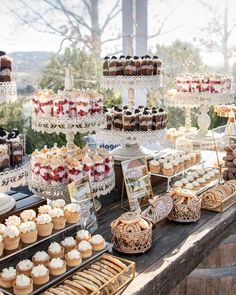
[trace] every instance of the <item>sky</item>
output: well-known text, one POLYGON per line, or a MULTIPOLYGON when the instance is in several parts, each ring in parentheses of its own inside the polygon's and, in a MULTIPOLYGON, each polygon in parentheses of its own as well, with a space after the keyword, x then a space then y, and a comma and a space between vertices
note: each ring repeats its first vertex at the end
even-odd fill
MULTIPOLYGON (((158 23, 158 19, 164 19, 173 8, 172 14, 168 18, 165 24, 164 31, 169 32, 149 41, 149 47, 152 48, 157 42, 161 44, 169 44, 178 38, 183 40, 192 42, 198 31, 200 36, 200 27, 204 24, 208 18, 208 14, 199 3, 198 0, 169 0, 169 5, 161 4, 157 6, 158 2, 164 2, 161 0, 149 0, 148 20, 149 32, 151 35, 156 29, 158 23)), ((11 13, 9 13, 8 8, 3 4, 0 9, 0 27, 1 25, 0 35, 1 44, 4 44, 4 48, 0 49, 8 52, 23 51, 53 51, 57 53, 62 37, 51 34, 38 32, 33 29, 26 26, 19 25, 19 20, 11 13)), ((222 63, 222 58, 220 54, 201 51, 204 61, 209 65, 218 65, 222 63)), ((116 19, 117 25, 117 30, 121 29, 121 15, 116 19)), ((232 7, 232 11, 236 11, 236 0, 230 0, 232 7)), ((113 0, 103 0, 106 5, 110 5, 113 0)), ((218 5, 219 5, 219 0, 207 0, 218 5)), ((31 0, 36 5, 41 1, 35 0, 31 0)), ((12 0, 5 0, 9 4, 12 0)), ((220 0, 221 5, 225 1, 220 0)), ((111 43, 107 49, 113 44, 111 43)))

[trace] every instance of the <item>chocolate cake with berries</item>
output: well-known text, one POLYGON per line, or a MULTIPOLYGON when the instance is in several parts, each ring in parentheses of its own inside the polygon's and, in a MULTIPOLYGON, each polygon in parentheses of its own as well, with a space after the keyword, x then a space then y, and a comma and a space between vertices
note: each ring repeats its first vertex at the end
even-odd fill
POLYGON ((8 57, 4 51, 0 51, 0 82, 10 82, 12 79, 12 60, 9 56, 8 57))

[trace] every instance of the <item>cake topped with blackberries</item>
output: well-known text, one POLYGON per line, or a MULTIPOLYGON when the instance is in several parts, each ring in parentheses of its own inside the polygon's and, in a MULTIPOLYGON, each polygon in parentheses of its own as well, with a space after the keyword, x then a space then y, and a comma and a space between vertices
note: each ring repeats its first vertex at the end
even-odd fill
POLYGON ((0 82, 10 82, 12 79, 12 60, 9 56, 8 57, 4 51, 0 51, 0 82))
POLYGON ((132 56, 128 55, 126 56, 122 55, 118 57, 116 56, 108 57, 110 56, 105 56, 103 64, 103 75, 106 76, 155 76, 161 74, 161 67, 162 63, 159 57, 155 56, 151 57, 152 56, 146 55, 141 57, 137 56, 132 56))

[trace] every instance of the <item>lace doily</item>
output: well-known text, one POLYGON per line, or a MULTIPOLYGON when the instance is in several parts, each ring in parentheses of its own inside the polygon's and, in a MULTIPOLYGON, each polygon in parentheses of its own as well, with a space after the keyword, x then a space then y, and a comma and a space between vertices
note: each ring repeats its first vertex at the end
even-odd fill
MULTIPOLYGON (((29 184, 29 188, 33 193, 42 198, 53 200, 55 199, 62 198, 68 201, 70 200, 69 195, 68 187, 66 185, 64 186, 55 186, 37 182, 32 179, 30 183, 29 184)), ((115 185, 115 174, 111 174, 113 175, 101 181, 97 182, 93 182, 91 183, 91 187, 93 195, 93 197, 99 197, 103 195, 107 195, 109 193, 114 189, 115 185)))
POLYGON ((103 114, 95 115, 88 115, 83 118, 66 118, 52 117, 48 117, 36 116, 34 113, 32 116, 32 129, 38 132, 47 133, 63 133, 65 134, 73 132, 75 135, 77 132, 84 133, 91 133, 105 127, 106 123, 106 119, 103 114))
POLYGON ((16 101, 17 97, 17 95, 16 82, 12 81, 13 82, 0 82, 0 103, 7 102, 12 102, 16 101))
POLYGON ((192 92, 193 93, 188 92, 184 93, 185 92, 177 92, 176 95, 170 96, 165 96, 164 100, 165 104, 166 105, 174 107, 197 107, 203 104, 208 106, 221 104, 224 103, 233 103, 234 101, 234 96, 232 92, 223 94, 221 93, 214 93, 200 92, 202 93, 192 92))
POLYGON ((101 142, 124 145, 127 144, 133 144, 146 145, 151 144, 158 141, 163 138, 166 132, 166 128, 164 129, 159 130, 143 131, 130 131, 108 130, 98 130, 96 134, 97 139, 101 142))
POLYGON ((29 156, 25 156, 22 163, 19 168, 18 166, 17 168, 6 171, 0 173, 0 185, 1 191, 7 191, 14 187, 22 186, 27 184, 30 171, 31 167, 30 162, 30 158, 29 156))
POLYGON ((153 89, 157 89, 161 87, 162 85, 162 76, 158 75, 154 75, 156 76, 103 76, 101 80, 101 87, 107 89, 111 89, 115 88, 116 89, 131 88, 135 89, 144 88, 148 89, 152 88, 153 89))

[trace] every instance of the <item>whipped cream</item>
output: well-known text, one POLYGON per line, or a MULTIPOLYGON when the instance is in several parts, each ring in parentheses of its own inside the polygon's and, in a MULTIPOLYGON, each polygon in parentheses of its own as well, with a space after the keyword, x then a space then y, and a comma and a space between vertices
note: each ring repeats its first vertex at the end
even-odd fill
POLYGON ((52 242, 49 247, 48 250, 52 253, 57 253, 61 252, 62 248, 59 243, 56 242, 52 242))
POLYGON ((41 214, 49 214, 52 209, 53 208, 49 205, 42 205, 44 206, 40 206, 38 209, 38 213, 41 214))
POLYGON ((80 259, 81 257, 80 252, 78 250, 74 249, 70 251, 70 253, 69 251, 67 255, 69 259, 80 259))
POLYGON ((51 223, 52 219, 50 215, 48 214, 42 214, 38 216, 37 219, 37 224, 46 224, 51 223))
POLYGON ((43 265, 39 265, 34 267, 33 268, 31 274, 35 277, 41 277, 47 274, 48 273, 48 269, 43 265))
POLYGON ((77 232, 76 237, 80 240, 86 240, 90 239, 91 235, 90 237, 90 234, 88 230, 81 230, 77 232))
POLYGON ((27 259, 20 261, 17 265, 17 267, 21 270, 25 271, 29 270, 33 268, 33 263, 30 261, 32 260, 27 259))
POLYGON ((65 201, 62 199, 58 199, 56 200, 51 202, 51 206, 54 208, 63 208, 65 205, 65 201))
POLYGON ((50 267, 53 268, 57 268, 55 269, 59 268, 62 268, 64 264, 64 261, 62 259, 58 258, 53 258, 50 262, 50 267))
POLYGON ((52 218, 57 218, 65 216, 64 215, 64 211, 60 208, 55 208, 51 210, 50 213, 49 213, 52 218))
POLYGON ((173 168, 173 164, 171 163, 164 163, 163 167, 165 168, 163 169, 172 169, 173 168))
POLYGON ((1 273, 1 277, 5 279, 14 279, 16 276, 16 269, 14 267, 10 267, 8 268, 4 268, 1 273))
POLYGON ((61 242, 63 246, 72 246, 76 245, 76 242, 74 238, 72 237, 68 237, 66 238, 61 242))
POLYGON ((36 230, 36 226, 35 222, 31 221, 27 221, 22 223, 21 224, 19 227, 19 229, 21 233, 25 233, 29 232, 34 231, 36 230))
POLYGON ((0 224, 0 234, 3 234, 6 227, 4 224, 0 224))
POLYGON ((18 228, 15 226, 7 226, 4 231, 4 236, 11 238, 13 238, 18 237, 20 233, 18 228))
POLYGON ((49 259, 49 255, 44 251, 39 251, 33 256, 36 261, 45 261, 49 259))
POLYGON ((20 217, 13 215, 14 216, 9 216, 5 221, 6 226, 17 226, 17 227, 21 224, 21 220, 20 217))
POLYGON ((34 210, 30 209, 28 210, 24 210, 20 215, 22 219, 24 222, 27 221, 33 221, 36 217, 36 212, 34 210))
POLYGON ((98 244, 104 242, 105 241, 103 237, 101 235, 97 234, 95 235, 90 239, 90 243, 94 244, 98 244))
POLYGON ((21 287, 29 286, 31 283, 31 279, 25 275, 23 274, 18 275, 16 276, 16 280, 15 282, 16 286, 21 287))
POLYGON ((78 245, 78 250, 81 251, 88 250, 92 248, 91 244, 89 242, 85 241, 81 241, 78 245))
POLYGON ((152 160, 148 163, 153 166, 157 166, 160 165, 160 162, 156 160, 152 160))
POLYGON ((79 204, 73 203, 69 204, 67 204, 64 209, 71 212, 80 212, 80 208, 79 204))

